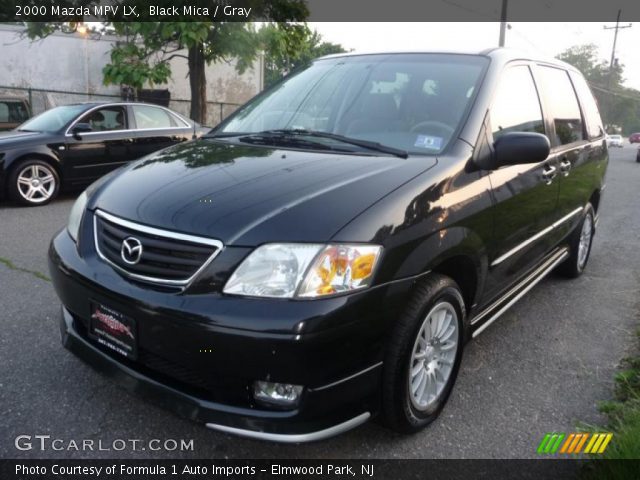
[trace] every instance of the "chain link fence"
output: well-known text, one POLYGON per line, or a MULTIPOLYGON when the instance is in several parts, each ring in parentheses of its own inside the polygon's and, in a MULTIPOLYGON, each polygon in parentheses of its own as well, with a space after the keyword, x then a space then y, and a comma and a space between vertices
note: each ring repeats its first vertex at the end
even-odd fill
MULTIPOLYGON (((28 100, 34 116, 56 106, 85 102, 116 102, 124 100, 123 95, 66 91, 62 90, 31 88, 26 87, 4 86, 0 85, 0 96, 15 97, 28 100)), ((215 126, 236 110, 241 105, 233 103, 208 101, 207 118, 205 124, 211 127, 215 126)), ((190 100, 182 99, 170 99, 169 108, 188 118, 190 117, 190 100)))

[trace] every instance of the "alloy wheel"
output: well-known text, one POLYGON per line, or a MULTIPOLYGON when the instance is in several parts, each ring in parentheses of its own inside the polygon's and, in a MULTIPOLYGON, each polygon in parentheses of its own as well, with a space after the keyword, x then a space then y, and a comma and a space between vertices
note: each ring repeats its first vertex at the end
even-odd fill
POLYGON ((17 189, 19 193, 24 199, 30 203, 43 203, 50 199, 54 193, 56 188, 56 177, 54 173, 50 168, 37 164, 33 164, 27 166, 19 172, 17 179, 17 189))
POLYGON ((414 408, 421 411, 427 410, 437 402, 445 388, 452 373, 458 347, 458 316, 454 307, 449 302, 440 302, 432 308, 423 321, 413 347, 410 361, 408 385, 409 391, 409 397, 414 408))
POLYGON ((585 217, 583 223, 579 241, 578 250, 578 267, 581 271, 583 269, 586 263, 590 247, 592 237, 593 229, 593 223, 591 214, 588 213, 585 217))

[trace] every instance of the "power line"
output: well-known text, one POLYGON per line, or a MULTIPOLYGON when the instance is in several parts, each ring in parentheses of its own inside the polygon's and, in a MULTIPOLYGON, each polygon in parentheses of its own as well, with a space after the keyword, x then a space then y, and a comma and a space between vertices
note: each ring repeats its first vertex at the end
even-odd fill
POLYGON ((597 84, 591 83, 593 82, 588 82, 591 88, 611 95, 616 96, 623 98, 629 99, 640 102, 640 96, 635 96, 622 93, 618 92, 612 91, 604 87, 597 84))

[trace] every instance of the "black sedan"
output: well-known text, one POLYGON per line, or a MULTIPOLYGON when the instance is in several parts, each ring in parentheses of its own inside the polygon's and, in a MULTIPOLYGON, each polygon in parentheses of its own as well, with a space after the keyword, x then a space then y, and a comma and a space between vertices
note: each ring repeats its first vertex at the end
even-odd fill
POLYGON ((175 144, 186 141, 203 134, 207 130, 171 110, 155 105, 136 103, 85 103, 55 107, 29 120, 14 131, 0 133, 0 198, 5 194, 18 203, 31 206, 44 205, 56 197, 62 187, 81 187, 126 163, 175 144))

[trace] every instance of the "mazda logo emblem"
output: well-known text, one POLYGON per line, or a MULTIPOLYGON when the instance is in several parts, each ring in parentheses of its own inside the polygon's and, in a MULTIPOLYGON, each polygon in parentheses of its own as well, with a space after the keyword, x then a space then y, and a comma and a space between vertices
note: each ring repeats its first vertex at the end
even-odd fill
POLYGON ((125 263, 131 265, 135 265, 140 261, 143 251, 143 247, 140 241, 136 238, 132 237, 129 237, 123 240, 121 248, 121 257, 125 263))

